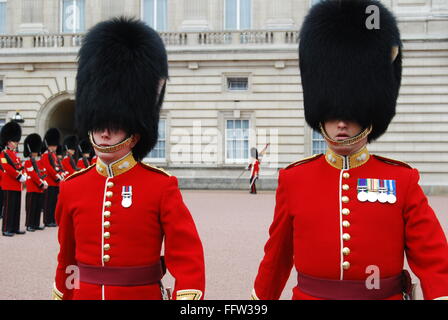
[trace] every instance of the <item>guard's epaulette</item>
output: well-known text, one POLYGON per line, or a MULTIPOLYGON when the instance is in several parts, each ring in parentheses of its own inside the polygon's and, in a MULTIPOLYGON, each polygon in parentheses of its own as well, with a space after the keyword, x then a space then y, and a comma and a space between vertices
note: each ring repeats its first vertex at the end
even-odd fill
POLYGON ((146 169, 147 169, 151 171, 160 173, 170 177, 172 175, 163 169, 158 167, 153 166, 146 163, 141 162, 142 166, 146 169))
POLYGON ((314 154, 314 155, 300 160, 292 163, 288 165, 288 166, 284 168, 287 169, 303 164, 312 161, 316 159, 317 159, 323 155, 324 154, 314 154))
POLYGON ((95 164, 91 164, 89 167, 82 169, 73 173, 67 177, 66 177, 64 181, 67 181, 76 177, 85 173, 91 169, 91 168, 95 167, 95 164))
POLYGON ((403 166, 412 169, 412 165, 411 167, 409 164, 402 161, 397 160, 380 156, 376 155, 373 155, 375 158, 379 160, 389 164, 403 166))

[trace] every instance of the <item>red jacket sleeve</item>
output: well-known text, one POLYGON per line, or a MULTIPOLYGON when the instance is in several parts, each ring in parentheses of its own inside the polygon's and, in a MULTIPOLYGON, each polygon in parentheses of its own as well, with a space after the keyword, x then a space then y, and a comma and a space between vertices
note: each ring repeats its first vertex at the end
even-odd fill
POLYGON ((30 179, 39 187, 44 184, 43 183, 42 178, 41 180, 37 173, 34 169, 31 162, 29 160, 25 162, 25 166, 26 172, 29 178, 30 179))
POLYGON ((76 266, 77 264, 75 257, 75 247, 74 227, 72 213, 66 210, 64 204, 66 200, 64 185, 61 183, 55 215, 56 221, 59 227, 58 232, 58 238, 60 249, 57 260, 58 260, 57 270, 56 268, 55 286, 56 290, 62 295, 63 300, 72 300, 73 289, 70 285, 75 284, 67 278, 74 275, 71 272, 67 273, 67 266, 76 266), (68 281, 69 286, 66 285, 68 281))
POLYGON ((58 172, 55 169, 51 164, 49 158, 52 155, 48 153, 44 153, 46 154, 43 154, 42 159, 41 157, 42 164, 46 169, 46 171, 47 175, 53 179, 54 181, 58 181, 59 179, 57 176, 58 172))
POLYGON ((165 259, 167 268, 171 274, 175 279, 175 286, 173 296, 179 299, 202 299, 205 287, 205 270, 203 248, 195 224, 191 215, 184 203, 175 177, 169 177, 166 189, 162 198, 160 218, 165 238, 165 259))
POLYGON ((446 238, 443 230, 434 212, 428 203, 427 199, 418 183, 419 178, 419 174, 417 170, 413 169, 411 175, 407 194, 406 205, 404 213, 405 227, 405 244, 407 260, 412 270, 420 280, 423 293, 425 299, 433 299, 443 297, 448 298, 448 247, 446 238))
POLYGON ((279 299, 288 279, 290 275, 293 264, 293 218, 289 213, 288 206, 286 174, 284 170, 280 170, 278 187, 276 193, 276 203, 273 221, 269 229, 269 239, 264 248, 265 255, 260 264, 254 287, 253 298, 265 300, 275 300, 279 299))
MULTIPOLYGON (((1 154, 1 159, 2 165, 4 169, 5 174, 6 174, 13 178, 18 180, 19 176, 23 173, 20 171, 16 170, 13 166, 8 163, 5 156, 3 152, 1 154)), ((13 158, 12 160, 14 161, 13 158)), ((6 152, 5 150, 4 152, 6 152)))

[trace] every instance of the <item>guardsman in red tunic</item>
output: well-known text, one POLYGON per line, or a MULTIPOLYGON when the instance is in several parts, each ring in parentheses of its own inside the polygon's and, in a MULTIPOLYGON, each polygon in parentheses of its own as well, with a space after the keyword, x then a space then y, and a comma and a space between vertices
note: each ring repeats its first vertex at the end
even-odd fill
POLYGON ((300 66, 304 98, 305 119, 312 128, 321 132, 329 147, 325 155, 317 155, 297 162, 280 171, 273 222, 269 230, 269 239, 265 246, 265 254, 256 276, 252 298, 257 299, 279 299, 293 266, 298 272, 297 286, 293 290, 292 299, 408 299, 413 293, 409 273, 403 270, 405 254, 410 267, 419 279, 425 299, 448 299, 448 246, 444 232, 419 184, 419 172, 402 162, 370 154, 365 146, 385 132, 394 115, 401 79, 401 42, 394 16, 378 1, 325 1, 313 6, 301 29, 299 51, 300 66), (374 4, 380 11, 381 29, 366 28, 366 8, 374 4))
POLYGON ((261 160, 269 145, 268 143, 259 154, 258 150, 255 148, 251 148, 251 158, 252 156, 251 162, 248 167, 247 169, 250 170, 250 181, 249 179, 250 187, 250 192, 251 194, 255 194, 257 193, 256 188, 256 180, 258 180, 261 160))
POLYGON ((160 289, 165 266, 175 279, 173 297, 177 299, 201 299, 204 293, 205 281, 203 248, 192 217, 184 203, 178 187, 177 179, 164 171, 141 162, 157 142, 159 112, 163 101, 165 84, 168 74, 167 56, 162 40, 156 32, 140 21, 124 18, 117 18, 97 24, 87 33, 79 54, 75 115, 80 135, 89 132, 90 139, 98 157, 97 164, 72 175, 62 183, 56 216, 59 227, 58 237, 60 245, 54 292, 54 299, 162 299, 165 291, 160 289), (162 246, 164 250, 164 260, 160 259, 162 246))
MULTIPOLYGON (((4 171, 3 167, 0 161, 0 219, 4 218, 3 217, 3 191, 1 186, 2 184, 1 182, 3 177, 4 171)), ((0 143, 0 152, 3 151, 3 147, 0 143)))
POLYGON ((80 169, 77 164, 76 157, 76 151, 78 143, 78 141, 77 136, 73 135, 64 138, 63 148, 65 152, 65 156, 62 161, 62 166, 63 166, 67 177, 75 172, 80 170, 80 169))
POLYGON ((80 169, 84 169, 89 167, 92 164, 90 160, 90 156, 92 149, 90 142, 88 139, 84 139, 79 142, 78 149, 80 153, 80 156, 78 160, 77 165, 80 169))
POLYGON ((20 230, 21 195, 22 188, 22 184, 26 181, 27 177, 23 170, 23 167, 20 159, 17 155, 15 150, 16 150, 20 140, 22 131, 20 126, 17 122, 11 121, 3 126, 0 133, 1 139, 1 143, 7 147, 0 154, 1 163, 5 172, 2 179, 2 185, 4 200, 2 231, 3 236, 14 236, 14 234, 25 234, 25 231, 20 230))
POLYGON ((40 161, 38 158, 42 148, 42 139, 38 134, 34 133, 27 136, 24 141, 24 156, 30 159, 25 161, 25 168, 28 178, 26 182, 26 187, 27 191, 26 196, 26 223, 27 231, 33 232, 36 230, 43 230, 44 228, 40 226, 40 222, 43 200, 43 192, 48 188, 48 184, 45 180, 45 175, 42 169, 40 161))
POLYGON ((56 153, 60 138, 60 133, 58 129, 54 128, 50 128, 46 133, 43 140, 43 146, 46 150, 43 154, 41 158, 42 167, 45 169, 47 175, 46 180, 48 187, 44 194, 43 210, 44 214, 44 224, 48 227, 57 227, 54 215, 59 192, 59 184, 64 178, 64 173, 58 161, 56 153))

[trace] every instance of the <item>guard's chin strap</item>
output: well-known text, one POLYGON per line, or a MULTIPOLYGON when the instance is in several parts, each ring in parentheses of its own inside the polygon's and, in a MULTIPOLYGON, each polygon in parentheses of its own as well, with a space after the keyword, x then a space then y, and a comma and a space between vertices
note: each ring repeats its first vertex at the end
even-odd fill
POLYGON ((347 146, 355 144, 366 137, 370 134, 372 130, 372 126, 370 126, 366 128, 357 135, 343 140, 335 140, 329 137, 321 123, 319 124, 321 133, 325 139, 329 144, 341 146, 347 146))
POLYGON ((91 143, 95 150, 102 153, 112 153, 122 149, 127 146, 131 144, 133 139, 134 135, 131 135, 123 141, 111 146, 101 146, 96 144, 94 140, 92 132, 89 132, 89 139, 91 143))

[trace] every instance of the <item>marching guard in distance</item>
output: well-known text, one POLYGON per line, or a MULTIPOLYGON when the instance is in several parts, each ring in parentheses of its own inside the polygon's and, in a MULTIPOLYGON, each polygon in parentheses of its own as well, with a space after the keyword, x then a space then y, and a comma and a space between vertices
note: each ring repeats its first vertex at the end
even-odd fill
POLYGON ((394 116, 401 80, 401 42, 398 27, 392 14, 379 1, 329 0, 314 5, 305 19, 300 34, 299 57, 304 99, 305 120, 313 129, 321 132, 328 145, 328 152, 292 163, 286 169, 280 170, 274 218, 269 230, 269 239, 264 248, 265 254, 259 267, 252 295, 253 299, 279 299, 294 264, 298 274, 297 285, 293 290, 293 299, 386 299, 397 300, 412 298, 412 288, 409 273, 403 269, 405 253, 410 267, 420 280, 424 299, 448 299, 448 246, 444 232, 418 182, 419 174, 417 170, 400 161, 370 154, 365 145, 383 135, 394 116), (371 5, 378 7, 381 29, 366 28, 366 8, 371 5))
POLYGON ((3 126, 0 133, 1 144, 5 146, 5 149, 0 153, 0 158, 2 166, 5 171, 2 178, 2 187, 4 199, 3 202, 3 211, 2 232, 3 236, 11 237, 17 234, 21 235, 26 233, 20 230, 21 197, 22 185, 26 181, 27 177, 24 172, 24 168, 20 159, 17 155, 16 150, 22 135, 22 131, 20 126, 16 121, 11 121, 3 126))
POLYGON ((258 150, 255 147, 251 148, 251 161, 247 169, 250 170, 250 181, 249 179, 250 187, 250 192, 251 194, 255 194, 257 193, 256 186, 256 180, 258 180, 260 167, 261 159, 265 153, 269 145, 270 144, 266 144, 266 145, 259 154, 258 150))
POLYGON ((76 152, 78 143, 78 139, 76 135, 71 135, 64 138, 63 148, 65 152, 65 156, 63 160, 62 159, 62 164, 63 166, 67 176, 71 175, 75 172, 80 170, 80 169, 77 164, 76 157, 76 152))
POLYGON ((92 28, 86 35, 79 53, 75 115, 79 135, 88 134, 98 157, 97 163, 72 175, 62 183, 56 216, 59 227, 58 239, 60 244, 53 296, 57 299, 92 299, 107 300, 134 299, 161 299, 166 295, 161 282, 166 267, 175 279, 173 295, 175 299, 203 299, 205 284, 205 270, 202 244, 192 217, 184 203, 175 177, 158 168, 140 162, 157 143, 159 115, 163 101, 168 70, 167 56, 163 42, 157 33, 141 21, 122 17, 101 22, 92 28), (67 286, 68 278, 67 270, 68 266, 77 266, 79 270, 79 287, 67 286), (160 259, 162 246, 164 244, 164 259, 160 259))
POLYGON ((46 179, 48 187, 44 193, 43 211, 44 213, 44 224, 48 227, 57 227, 54 215, 59 192, 59 184, 64 178, 64 173, 60 165, 56 154, 57 148, 60 142, 60 133, 58 129, 54 128, 50 128, 46 133, 43 140, 43 150, 45 150, 41 158, 41 162, 47 176, 46 179))
POLYGON ((38 134, 34 133, 27 136, 24 141, 24 157, 29 159, 25 161, 25 168, 28 178, 26 182, 26 189, 27 189, 25 206, 26 212, 26 230, 32 232, 36 230, 42 230, 45 228, 40 226, 40 222, 43 202, 43 192, 48 188, 48 184, 45 180, 46 176, 38 158, 42 148, 42 139, 38 134))
POLYGON ((87 168, 92 164, 90 160, 92 149, 91 145, 88 139, 83 139, 79 142, 78 147, 78 148, 80 155, 80 156, 77 163, 78 168, 82 169, 86 169, 87 168))

